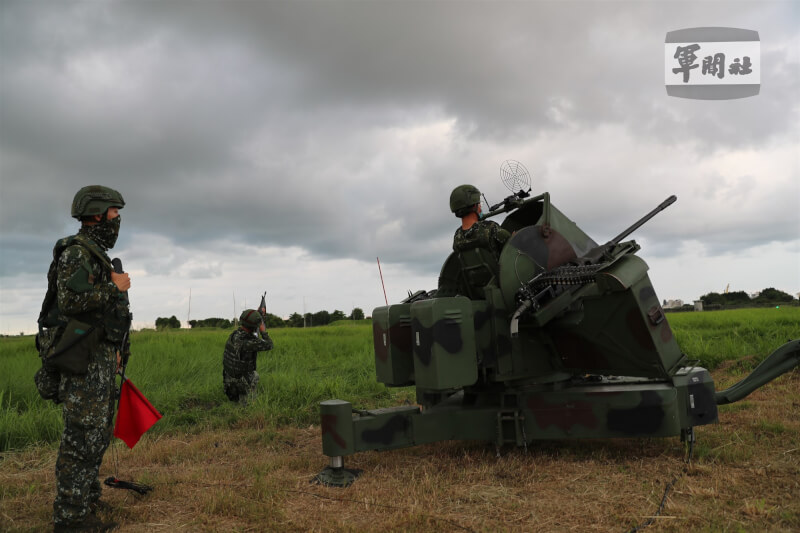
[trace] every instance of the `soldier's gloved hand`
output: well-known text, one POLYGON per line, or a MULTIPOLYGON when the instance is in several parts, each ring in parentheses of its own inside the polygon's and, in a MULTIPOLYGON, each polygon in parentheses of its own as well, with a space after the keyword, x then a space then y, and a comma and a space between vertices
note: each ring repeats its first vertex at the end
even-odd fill
POLYGON ((128 291, 131 285, 129 274, 125 273, 120 274, 113 272, 110 273, 112 282, 115 284, 120 292, 124 292, 128 291))

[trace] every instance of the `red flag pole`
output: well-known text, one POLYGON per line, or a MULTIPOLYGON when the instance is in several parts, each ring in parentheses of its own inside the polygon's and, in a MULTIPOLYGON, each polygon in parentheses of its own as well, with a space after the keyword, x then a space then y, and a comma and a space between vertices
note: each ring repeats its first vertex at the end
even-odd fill
POLYGON ((386 296, 386 294, 384 282, 381 269, 379 257, 376 257, 378 265, 380 276, 384 294, 385 301, 387 306, 388 306, 388 300, 386 296))

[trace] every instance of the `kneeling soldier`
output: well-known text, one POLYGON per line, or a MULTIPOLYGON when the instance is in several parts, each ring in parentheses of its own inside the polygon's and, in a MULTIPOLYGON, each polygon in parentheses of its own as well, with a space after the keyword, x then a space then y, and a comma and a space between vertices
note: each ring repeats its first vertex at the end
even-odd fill
POLYGON ((240 327, 231 334, 226 344, 223 356, 223 381, 225 394, 232 401, 241 401, 245 404, 249 395, 254 392, 259 381, 259 376, 256 370, 256 362, 257 352, 269 350, 273 348, 273 343, 267 332, 261 316, 257 310, 249 309, 243 312, 240 317, 240 327), (261 338, 257 336, 256 331, 261 332, 261 338))

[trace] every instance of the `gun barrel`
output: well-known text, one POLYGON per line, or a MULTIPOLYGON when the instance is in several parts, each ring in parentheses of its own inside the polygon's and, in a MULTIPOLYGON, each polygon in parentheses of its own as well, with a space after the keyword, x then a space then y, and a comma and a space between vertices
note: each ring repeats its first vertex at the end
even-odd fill
POLYGON ((636 222, 610 241, 610 244, 617 244, 622 241, 622 240, 648 221, 661 211, 665 209, 677 200, 676 195, 672 195, 658 206, 636 222))

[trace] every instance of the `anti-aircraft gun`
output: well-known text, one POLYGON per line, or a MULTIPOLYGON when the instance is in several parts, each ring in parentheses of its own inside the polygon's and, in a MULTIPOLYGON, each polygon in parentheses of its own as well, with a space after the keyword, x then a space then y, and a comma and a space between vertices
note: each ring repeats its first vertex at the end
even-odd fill
POLYGON ((490 209, 487 218, 509 212, 501 226, 512 234, 497 260, 481 247, 451 254, 442 267, 437 292, 417 291, 401 303, 379 307, 372 312, 376 377, 387 386, 416 386, 417 405, 355 411, 350 403, 339 399, 320 402, 323 453, 330 457, 330 465, 316 477, 325 484, 347 486, 355 475, 343 467, 343 457, 362 451, 392 449, 445 440, 476 440, 524 446, 541 439, 677 436, 691 444, 695 440, 694 428, 717 421, 717 405, 736 401, 800 363, 800 340, 792 340, 775 351, 745 379, 725 391, 716 391, 709 371, 690 362, 678 345, 649 278, 646 263, 635 254, 641 247, 626 237, 676 200, 674 195, 606 244, 599 245, 551 203, 548 192, 531 198, 523 188, 490 209))

